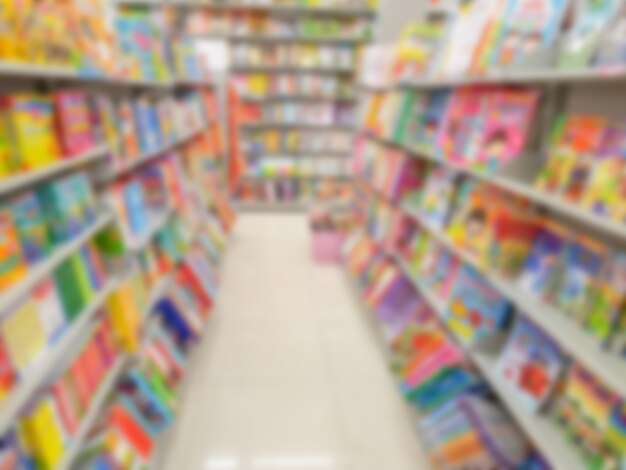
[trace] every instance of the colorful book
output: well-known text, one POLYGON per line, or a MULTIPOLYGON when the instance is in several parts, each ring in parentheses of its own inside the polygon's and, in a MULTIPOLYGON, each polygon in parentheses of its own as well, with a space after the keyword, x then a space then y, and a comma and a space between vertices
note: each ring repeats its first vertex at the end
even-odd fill
POLYGON ((86 94, 83 91, 56 91, 52 97, 54 105, 57 134, 59 139, 64 156, 69 157, 79 155, 93 148, 95 143, 93 137, 91 126, 88 102, 86 94))
POLYGON ((423 220, 430 226, 439 229, 443 228, 450 214, 450 209, 453 203, 453 198, 458 180, 458 174, 454 171, 442 166, 436 166, 431 171, 428 176, 424 189, 419 209, 419 213, 423 220))
POLYGON ((445 314, 445 321, 453 332, 460 338, 463 343, 471 344, 478 343, 503 328, 508 320, 511 308, 508 300, 497 291, 475 270, 468 266, 463 266, 457 274, 445 314))
POLYGON ((24 256, 27 263, 33 264, 44 258, 48 254, 52 248, 49 237, 49 231, 46 217, 35 194, 30 192, 11 199, 9 203, 16 229, 20 239, 24 256))
POLYGON ((517 321, 506 345, 497 363, 496 372, 508 384, 518 400, 531 411, 536 412, 547 402, 555 388, 566 363, 566 357, 555 342, 544 332, 523 315, 517 315, 517 321))
POLYGON ((26 266, 18 232, 15 226, 13 214, 9 207, 0 207, 0 289, 5 289, 9 287, 21 278, 26 274, 26 266))
POLYGON ((32 297, 36 305, 44 332, 49 344, 53 344, 58 338, 63 331, 66 325, 66 321, 61 301, 57 293, 55 285, 51 277, 39 283, 32 291, 32 297))
POLYGON ((572 315, 582 321, 588 312, 589 302, 602 267, 605 253, 604 247, 599 243, 581 237, 571 240, 565 247, 562 254, 562 263, 563 273, 560 284, 555 296, 555 302, 563 311, 572 315))
POLYGON ((594 67, 600 69, 607 71, 621 70, 626 64, 626 41, 623 36, 626 31, 626 5, 623 5, 613 19, 611 24, 605 30, 603 35, 599 40, 591 62, 594 67))

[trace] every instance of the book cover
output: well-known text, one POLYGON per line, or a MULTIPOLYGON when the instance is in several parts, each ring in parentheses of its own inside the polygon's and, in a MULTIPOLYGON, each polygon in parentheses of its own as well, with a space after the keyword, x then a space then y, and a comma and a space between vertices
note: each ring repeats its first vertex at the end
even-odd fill
POLYGON ((93 137, 88 104, 86 94, 80 91, 72 90, 68 91, 60 91, 53 93, 52 97, 57 135, 61 146, 62 151, 65 157, 72 157, 88 151, 93 148, 95 143, 93 137))
POLYGON ((1 319, 0 328, 0 334, 2 335, 13 365, 18 372, 20 376, 28 374, 29 370, 41 356, 46 347, 47 339, 44 329, 42 325, 36 303, 30 298, 26 298, 9 310, 8 314, 1 319))
POLYGON ((608 217, 614 220, 626 221, 626 204, 622 196, 626 193, 626 188, 624 184, 626 173, 626 126, 611 122, 604 135, 604 140, 600 146, 600 150, 596 157, 590 176, 581 201, 581 205, 594 213, 608 217))
POLYGON ((0 207, 0 289, 7 289, 26 274, 26 266, 19 235, 15 225, 12 210, 8 207, 0 207))
POLYGON ((526 291, 538 297, 543 297, 547 295, 551 295, 555 279, 559 270, 561 255, 567 242, 567 238, 565 232, 560 228, 552 224, 545 224, 536 237, 529 255, 517 280, 518 285, 526 291))
POLYGON ((508 163, 520 155, 524 148, 537 101, 538 95, 534 90, 504 90, 488 92, 486 100, 486 115, 483 129, 477 129, 478 135, 476 139, 479 144, 475 151, 478 155, 475 166, 478 170, 491 172, 508 163))
POLYGON ((55 343, 65 329, 66 321, 62 305, 52 278, 48 278, 37 285, 33 290, 31 295, 36 305, 39 315, 48 343, 51 345, 55 343))
POLYGON ((563 261, 563 274, 555 298, 555 304, 565 312, 570 314, 579 320, 584 321, 584 317, 588 312, 589 301, 592 295, 595 284, 601 270, 605 253, 604 246, 592 240, 580 237, 572 240, 566 245, 562 253, 563 261))
POLYGON ((9 394, 17 382, 17 374, 13 365, 13 363, 8 350, 2 337, 0 337, 0 404, 9 394))
POLYGON ((518 315, 515 326, 503 351, 497 362, 496 369, 497 374, 508 384, 518 400, 531 411, 536 412, 546 403, 556 386, 566 363, 566 357, 555 342, 544 332, 523 315, 518 315))
POLYGON ((482 111, 483 101, 482 94, 475 88, 462 88, 455 91, 451 98, 446 111, 446 115, 440 129, 437 139, 437 144, 442 158, 456 164, 464 164, 467 160, 465 152, 467 146, 478 120, 482 119, 482 111))
POLYGON ((624 38, 626 34, 626 5, 623 5, 613 19, 611 24, 607 27, 599 41, 592 57, 591 64, 596 68, 606 71, 620 71, 626 64, 626 41, 624 38))
POLYGON ((139 346, 139 334, 142 318, 141 313, 133 300, 133 294, 130 282, 123 282, 116 291, 111 294, 107 300, 107 307, 110 324, 120 341, 121 346, 128 352, 134 352, 138 350, 139 346))
POLYGON ((443 124, 444 124, 450 100, 453 95, 451 91, 447 90, 437 90, 428 94, 426 98, 425 111, 420 124, 416 142, 415 143, 415 148, 426 152, 430 155, 439 155, 439 147, 437 137, 443 124))
POLYGON ((15 225, 21 244, 26 263, 33 264, 42 259, 49 253, 52 247, 50 242, 47 221, 35 194, 31 192, 27 192, 17 197, 10 199, 8 203, 12 212, 15 225))
POLYGON ((455 171, 442 166, 436 166, 431 171, 428 176, 424 189, 419 209, 419 214, 426 224, 437 229, 443 229, 448 219, 456 187, 459 177, 455 171))
POLYGON ((503 20, 496 39, 495 46, 491 53, 491 58, 487 61, 493 66, 505 66, 519 62, 542 49, 548 49, 554 46, 557 37, 568 5, 568 0, 508 0, 507 5, 502 15, 503 20))
POLYGON ((590 65, 591 59, 603 34, 611 24, 618 11, 619 6, 624 2, 620 0, 589 0, 583 3, 576 16, 575 23, 567 35, 558 57, 557 66, 562 69, 571 70, 587 69, 590 65))
POLYGON ((511 309, 508 300, 502 296, 477 272, 469 266, 464 266, 458 271, 445 314, 445 320, 449 327, 464 344, 475 344, 490 336, 505 326, 511 309))
POLYGON ((535 239, 541 227, 536 218, 521 211, 517 211, 512 208, 508 207, 496 210, 494 217, 494 238, 490 255, 490 265, 499 273, 509 278, 518 276, 522 270, 532 250, 535 239))
POLYGON ((619 252, 610 252, 605 258, 599 279, 593 290, 586 326, 603 344, 607 344, 617 325, 620 315, 626 306, 626 254, 619 252))

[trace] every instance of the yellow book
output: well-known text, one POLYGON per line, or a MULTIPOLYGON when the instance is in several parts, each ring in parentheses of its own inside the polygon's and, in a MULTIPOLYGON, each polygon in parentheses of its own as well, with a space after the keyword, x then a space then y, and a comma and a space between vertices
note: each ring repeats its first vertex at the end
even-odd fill
POLYGON ((32 451, 37 462, 37 467, 46 470, 51 470, 57 467, 63 457, 65 450, 65 433, 52 396, 50 395, 45 395, 30 413, 24 417, 20 425, 22 436, 27 445, 27 448, 32 451))
POLYGON ((6 129, 14 160, 19 163, 19 170, 26 171, 41 168, 54 163, 61 157, 60 147, 56 137, 54 127, 53 104, 48 98, 31 93, 20 93, 6 96, 0 100, 1 118, 6 129))
POLYGON ((29 298, 19 305, 4 319, 0 325, 0 331, 7 347, 12 362, 17 370, 23 373, 38 358, 45 348, 46 344, 46 337, 36 304, 33 300, 29 298))
POLYGON ((139 331, 141 324, 141 314, 135 300, 131 281, 127 280, 122 284, 118 290, 110 295, 107 301, 107 305, 112 328, 116 334, 122 345, 128 352, 132 353, 137 351, 139 347, 139 331))

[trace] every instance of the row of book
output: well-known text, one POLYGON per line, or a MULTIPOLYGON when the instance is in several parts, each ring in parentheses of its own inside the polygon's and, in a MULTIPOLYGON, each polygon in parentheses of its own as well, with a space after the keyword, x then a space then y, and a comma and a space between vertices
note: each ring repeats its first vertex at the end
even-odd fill
MULTIPOLYGON (((523 153, 538 96, 531 90, 483 89, 463 88, 453 92, 443 91, 426 94, 419 92, 393 93, 381 99, 379 107, 372 99, 365 126, 367 131, 452 164, 483 171, 493 171, 508 164, 523 153)), ((535 177, 536 189, 561 197, 565 201, 579 206, 591 212, 622 222, 626 216, 619 194, 624 175, 626 144, 624 123, 620 120, 599 115, 570 113, 559 116, 552 126, 544 164, 535 177)))
POLYGON ((513 420, 493 397, 490 389, 493 380, 503 384, 510 395, 507 399, 516 401, 530 413, 535 413, 552 403, 547 412, 582 454, 586 468, 597 468, 619 462, 624 458, 623 440, 626 430, 623 424, 624 400, 595 378, 593 372, 576 363, 570 363, 558 344, 522 313, 514 316, 512 307, 474 268, 460 263, 454 264, 454 255, 445 250, 423 245, 423 229, 416 225, 410 235, 387 234, 386 245, 381 245, 361 234, 348 247, 347 264, 362 286, 365 302, 381 322, 393 354, 392 364, 406 397, 420 412, 419 428, 435 465, 458 467, 483 461, 481 468, 526 468, 523 463, 531 468, 552 468, 536 454, 513 420), (492 339, 496 332, 509 333, 505 345, 495 359, 493 371, 477 367, 470 350, 492 339), (466 400, 477 400, 489 408, 486 414, 461 406, 461 410, 453 410, 466 400), (388 256, 396 250, 409 266, 408 273, 388 256), (433 294, 427 299, 416 289, 409 275, 433 294), (460 421, 459 411, 474 417, 469 423, 460 421), (489 371, 489 381, 480 375, 489 371))
MULTIPOLYGON (((495 188, 462 178, 454 172, 440 167, 428 168, 424 162, 404 157, 405 165, 400 168, 396 166, 396 172, 414 175, 402 186, 397 185, 387 186, 380 178, 376 184, 376 189, 419 216, 427 226, 446 234, 453 245, 473 259, 477 265, 499 276, 512 280, 531 295, 555 306, 564 314, 570 316, 597 337, 600 345, 610 345, 617 354, 626 354, 624 343, 625 318, 621 308, 622 297, 626 296, 626 291, 618 295, 618 275, 623 256, 620 251, 545 218, 534 216, 526 203, 495 188), (603 293, 604 276, 614 276, 615 280, 607 281, 617 286, 611 288, 613 303, 607 304, 603 293)), ((402 156, 396 154, 396 159, 403 160, 402 156)), ((367 177, 374 174, 366 172, 367 177)))
POLYGON ((289 130, 282 132, 278 130, 267 130, 251 131, 247 133, 243 142, 243 148, 246 153, 250 155, 285 153, 293 152, 312 153, 348 153, 351 148, 352 138, 351 134, 345 131, 339 131, 330 129, 325 131, 311 130, 289 130))
POLYGON ((441 77, 464 77, 470 75, 480 75, 495 69, 543 69, 578 70, 592 68, 611 71, 626 66, 626 44, 622 37, 624 25, 624 6, 622 0, 607 0, 600 2, 585 1, 580 4, 566 0, 541 0, 537 2, 517 0, 498 1, 484 0, 476 0, 455 9, 441 23, 417 23, 407 27, 395 53, 394 65, 391 74, 397 78, 422 76, 441 77))
POLYGON ((190 129, 198 129, 216 117, 216 107, 213 94, 205 91, 190 91, 176 99, 170 97, 154 100, 147 97, 113 100, 102 94, 91 95, 79 90, 57 91, 48 96, 29 92, 8 94, 3 97, 0 107, 3 148, 0 154, 0 180, 24 172, 35 170, 93 151, 106 142, 113 154, 115 164, 120 165, 143 154, 157 151, 167 144, 176 141, 177 136, 186 135, 190 129))
POLYGON ((397 90, 372 96, 363 113, 363 128, 367 131, 453 163, 481 171, 494 171, 515 159, 524 149, 539 96, 534 90, 493 87, 470 88, 424 92, 413 90, 397 90))
MULTIPOLYGON (((83 450, 88 458, 123 459, 116 464, 127 465, 126 459, 149 462, 156 440, 165 427, 171 425, 176 407, 170 409, 166 420, 156 412, 177 402, 163 401, 168 386, 176 388, 183 376, 190 347, 198 341, 205 321, 217 294, 217 280, 214 265, 219 259, 224 241, 224 231, 217 241, 201 231, 197 240, 177 262, 162 270, 161 277, 168 274, 174 279, 150 312, 148 275, 140 269, 132 269, 126 278, 106 300, 106 305, 98 315, 98 323, 91 337, 65 366, 60 365, 58 374, 48 388, 39 392, 24 412, 14 430, 2 439, 2 459, 16 464, 13 468, 56 468, 76 442, 77 431, 84 426, 84 419, 95 405, 106 409, 99 420, 91 424, 94 430, 87 434, 88 441, 83 450), (109 385, 114 392, 112 400, 99 404, 93 402, 107 384, 107 374, 121 374, 109 385), (131 365, 129 370, 115 370, 119 359, 130 355, 141 359, 140 366, 131 365), (111 445, 113 441, 126 443, 126 451, 121 457, 111 445), (156 318, 156 328, 148 328, 150 318, 156 318), (154 402, 154 396, 147 392, 158 393, 159 402, 154 402), (101 439, 105 435, 112 439, 101 439)), ((166 245, 158 252, 162 258, 169 258, 166 245)))
POLYGON ((33 268, 48 256, 58 247, 70 241, 85 231, 96 221, 97 215, 96 201, 90 184, 86 176, 78 173, 45 184, 33 191, 27 191, 11 197, 3 203, 0 209, 0 287, 5 288, 20 280, 33 268))
POLYGON ((247 103, 240 107, 240 122, 245 123, 277 123, 298 125, 323 126, 334 126, 343 127, 350 126, 354 120, 354 108, 351 104, 335 103, 267 103, 263 104, 247 103))
POLYGON ((235 196, 240 202, 291 203, 305 203, 314 200, 332 200, 345 191, 347 184, 336 180, 336 178, 308 179, 289 177, 263 180, 247 179, 241 180, 235 190, 235 196))
MULTIPOLYGON (((12 63, 21 63, 64 67, 86 76, 101 76, 162 81, 171 79, 174 66, 170 61, 172 56, 178 53, 178 49, 169 49, 158 20, 146 10, 121 9, 115 14, 112 22, 108 21, 110 17, 110 5, 105 1, 72 0, 67 2, 48 2, 44 4, 10 5, 0 13, 0 18, 6 26, 0 35, 0 60, 12 63)), ((193 56, 187 58, 197 63, 194 67, 204 70, 198 53, 194 51, 193 56)), ((178 72, 185 71, 179 68, 178 72)))
POLYGON ((208 35, 232 37, 302 38, 342 38, 351 39, 364 38, 369 35, 369 22, 357 18, 305 17, 297 18, 277 17, 270 14, 257 12, 215 11, 209 8, 186 14, 181 22, 183 33, 189 36, 197 36, 208 35))
POLYGON ((262 98, 266 97, 295 95, 314 98, 350 98, 354 96, 354 87, 351 80, 337 76, 326 76, 317 74, 297 73, 299 74, 285 73, 281 74, 238 74, 233 77, 233 84, 243 97, 250 96, 262 98))
POLYGON ((304 156, 294 158, 287 156, 282 157, 278 156, 273 156, 254 160, 248 159, 248 168, 247 175, 254 177, 274 178, 307 177, 328 177, 344 175, 348 174, 349 161, 344 158, 323 158, 319 156, 308 157, 304 156))
POLYGON ((339 45, 303 45, 299 44, 287 45, 283 44, 273 45, 259 45, 237 44, 232 47, 232 63, 234 67, 264 67, 268 68, 275 67, 313 67, 339 69, 349 69, 353 67, 356 60, 354 47, 339 45))

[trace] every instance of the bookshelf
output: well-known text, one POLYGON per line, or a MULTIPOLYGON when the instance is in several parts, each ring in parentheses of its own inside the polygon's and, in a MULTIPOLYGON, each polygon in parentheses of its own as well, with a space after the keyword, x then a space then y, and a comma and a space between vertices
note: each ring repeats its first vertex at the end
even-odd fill
MULTIPOLYGON (((0 408, 0 430, 5 441, 4 452, 43 462, 50 468, 71 470, 86 459, 108 457, 115 459, 103 443, 109 438, 126 439, 107 419, 113 408, 120 405, 122 380, 154 380, 147 367, 152 360, 148 354, 166 334, 160 304, 167 299, 183 323, 192 321, 198 338, 212 308, 216 288, 198 282, 198 272, 216 274, 218 257, 223 253, 234 217, 217 168, 222 150, 213 78, 192 72, 195 57, 184 56, 184 67, 173 61, 189 51, 165 53, 163 37, 139 53, 158 55, 147 69, 116 67, 97 69, 77 61, 90 57, 75 43, 77 62, 70 65, 15 63, 0 57, 0 76, 3 80, 3 97, 38 107, 47 120, 28 130, 33 141, 45 132, 46 156, 38 161, 16 143, 21 129, 6 144, 12 159, 0 161, 0 263, 19 263, 20 271, 10 272, 0 290, 0 337, 3 372, 0 408), (23 428, 29 427, 28 449, 13 437, 23 428), (17 226, 17 214, 37 229, 30 233, 17 226), (38 423, 49 412, 54 418, 43 430, 38 423), (138 220, 139 202, 149 217, 138 220), (66 401, 69 383, 77 395, 66 401), (183 281, 187 290, 182 300, 180 291, 183 281), (193 238, 183 237, 193 229, 193 238)), ((135 467, 146 468, 132 442, 127 442, 135 467)), ((159 344, 167 354, 187 354, 176 345, 159 344)), ((4 105, 5 118, 10 119, 20 111, 4 105)), ((146 16, 131 15, 132 21, 146 20, 146 16)), ((89 12, 101 20, 106 12, 89 12)))
MULTIPOLYGON (((353 127, 340 119, 340 114, 356 113, 355 80, 359 51, 371 39, 371 23, 377 14, 371 2, 353 2, 354 6, 325 4, 308 6, 300 2, 275 4, 271 2, 257 3, 227 1, 221 2, 173 1, 169 3, 179 14, 177 23, 181 36, 196 41, 224 40, 229 46, 231 51, 230 77, 238 96, 237 102, 230 103, 233 120, 231 126, 238 128, 233 133, 240 149, 235 150, 251 168, 264 159, 266 166, 274 164, 266 160, 279 152, 282 159, 289 158, 296 162, 303 158, 334 158, 338 165, 347 166, 347 153, 317 149, 309 153, 287 150, 285 145, 280 151, 258 148, 250 143, 256 141, 259 133, 276 133, 279 140, 296 139, 309 130, 320 132, 319 139, 325 139, 325 132, 344 132, 346 136, 352 136, 353 127), (275 84, 257 94, 251 87, 256 77, 275 84), (272 61, 270 50, 290 52, 291 59, 272 61), (263 25, 244 24, 248 14, 256 14, 263 25), (255 107, 260 114, 251 120, 244 117, 250 107, 255 107), (281 89, 278 82, 292 80, 294 89, 281 89), (314 112, 313 107, 325 107, 324 114, 314 112), (211 18, 223 18, 224 24, 218 25, 211 18), (315 122, 306 119, 306 112, 315 118, 315 122), (289 110, 294 106, 301 106, 301 111, 289 110), (266 58, 254 59, 257 52, 266 58), (269 109, 274 106, 284 106, 285 109, 269 109), (302 48, 302 55, 296 52, 296 48, 302 48), (325 87, 317 92, 314 87, 325 87), (275 113, 273 118, 264 114, 275 113)), ((244 170, 243 177, 235 184, 234 195, 240 201, 239 208, 255 207, 265 202, 273 207, 304 207, 315 198, 321 187, 313 178, 289 189, 281 188, 279 181, 252 181, 244 170)), ((335 181, 331 173, 323 183, 335 181)))

